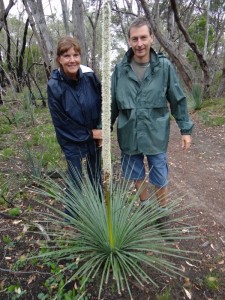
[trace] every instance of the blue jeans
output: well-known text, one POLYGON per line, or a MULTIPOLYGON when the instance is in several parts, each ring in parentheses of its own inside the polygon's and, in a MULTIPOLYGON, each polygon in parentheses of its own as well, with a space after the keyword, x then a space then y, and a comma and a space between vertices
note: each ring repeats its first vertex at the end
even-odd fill
MULTIPOLYGON (((159 188, 164 187, 168 184, 168 165, 166 152, 154 155, 146 155, 148 163, 149 171, 149 181, 154 185, 159 188)), ((123 153, 121 159, 123 176, 127 179, 136 181, 137 180, 144 180, 146 177, 146 172, 144 162, 144 154, 130 155, 123 153)))

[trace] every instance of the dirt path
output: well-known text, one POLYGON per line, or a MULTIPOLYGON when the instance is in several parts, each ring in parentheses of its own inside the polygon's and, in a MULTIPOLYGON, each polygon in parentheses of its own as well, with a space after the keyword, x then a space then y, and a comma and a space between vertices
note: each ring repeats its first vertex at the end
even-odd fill
MULTIPOLYGON (((187 284, 184 279, 178 277, 161 286, 161 292, 167 286, 171 286, 171 299, 177 300, 184 299, 202 300, 205 299, 216 299, 220 300, 225 299, 225 196, 225 126, 215 127, 207 127, 199 123, 195 115, 192 117, 195 123, 195 127, 193 133, 193 143, 189 151, 184 152, 181 147, 181 136, 175 121, 171 121, 171 131, 168 151, 169 171, 169 188, 172 200, 182 196, 185 201, 182 202, 185 208, 187 203, 191 206, 181 211, 181 215, 189 217, 184 221, 187 226, 194 226, 196 229, 196 238, 192 240, 182 240, 178 246, 187 251, 193 251, 197 253, 193 257, 198 260, 190 265, 188 261, 182 262, 182 266, 185 270, 184 273, 189 283, 189 290, 192 294, 188 295, 183 291, 187 284), (205 278, 212 275, 219 279, 218 289, 212 290, 205 283, 205 278)), ((133 299, 156 299, 152 286, 148 292, 147 290, 142 298, 138 297, 133 299)), ((118 166, 120 165, 119 159, 120 157, 119 147, 114 147, 118 150, 116 155, 118 166)), ((177 261, 178 266, 181 262, 177 261)))
POLYGON ((211 220, 214 220, 225 228, 225 126, 207 128, 195 121, 195 128, 193 134, 193 143, 191 148, 188 152, 183 152, 180 145, 181 141, 180 134, 175 122, 172 122, 171 127, 171 133, 168 153, 170 177, 170 188, 172 192, 174 188, 179 193, 185 196, 185 200, 192 204, 194 208, 200 211, 211 220))

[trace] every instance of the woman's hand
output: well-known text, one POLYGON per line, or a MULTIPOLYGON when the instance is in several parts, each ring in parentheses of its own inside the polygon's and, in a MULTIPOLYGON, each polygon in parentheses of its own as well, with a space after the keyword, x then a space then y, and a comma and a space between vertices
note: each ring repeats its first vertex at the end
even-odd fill
POLYGON ((95 140, 98 147, 102 147, 102 129, 92 129, 92 130, 93 139, 95 140))
POLYGON ((102 139, 102 129, 92 129, 92 130, 93 139, 100 140, 98 139, 102 139))

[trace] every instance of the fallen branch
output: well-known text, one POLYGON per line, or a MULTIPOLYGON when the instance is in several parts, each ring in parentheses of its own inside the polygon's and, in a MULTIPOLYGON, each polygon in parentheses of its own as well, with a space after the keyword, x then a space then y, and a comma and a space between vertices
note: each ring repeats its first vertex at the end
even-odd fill
POLYGON ((52 274, 48 272, 44 272, 34 271, 36 270, 32 271, 13 271, 9 269, 6 269, 0 268, 0 271, 5 272, 11 273, 14 274, 31 274, 35 273, 41 275, 50 275, 52 274))

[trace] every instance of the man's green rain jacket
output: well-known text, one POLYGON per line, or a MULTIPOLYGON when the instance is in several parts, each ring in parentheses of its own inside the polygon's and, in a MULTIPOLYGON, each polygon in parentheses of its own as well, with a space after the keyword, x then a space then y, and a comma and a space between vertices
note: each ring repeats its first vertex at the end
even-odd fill
POLYGON ((142 153, 145 155, 152 155, 162 153, 167 151, 170 129, 170 110, 180 129, 182 135, 191 133, 193 127, 193 123, 189 118, 185 96, 180 85, 179 81, 173 66, 169 60, 161 54, 157 54, 151 47, 150 54, 150 66, 147 70, 141 84, 139 84, 138 80, 130 64, 134 51, 130 48, 124 57, 121 63, 117 64, 112 76, 112 123, 113 125, 118 115, 117 131, 119 146, 124 153, 132 155, 142 153))

